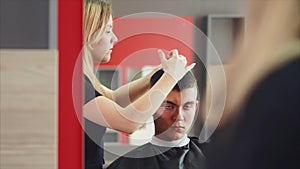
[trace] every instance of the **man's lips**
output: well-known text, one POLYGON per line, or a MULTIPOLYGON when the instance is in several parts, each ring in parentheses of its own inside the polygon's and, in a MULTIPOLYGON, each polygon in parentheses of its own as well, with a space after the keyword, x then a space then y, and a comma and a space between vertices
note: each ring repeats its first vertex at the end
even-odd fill
POLYGON ((184 130, 186 128, 183 126, 172 126, 173 129, 178 130, 184 130))

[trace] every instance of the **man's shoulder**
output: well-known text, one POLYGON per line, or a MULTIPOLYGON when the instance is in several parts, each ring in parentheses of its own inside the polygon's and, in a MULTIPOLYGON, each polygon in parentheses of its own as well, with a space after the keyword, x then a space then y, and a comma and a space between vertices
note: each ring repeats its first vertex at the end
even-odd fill
POLYGON ((190 140, 190 145, 191 143, 194 144, 199 147, 202 147, 202 145, 206 144, 199 141, 201 140, 197 137, 193 136, 188 136, 188 137, 190 140))
POLYGON ((154 157, 150 155, 153 153, 152 144, 148 143, 142 145, 127 153, 115 160, 114 162, 109 165, 107 169, 128 169, 135 168, 140 169, 143 165, 147 164, 152 161, 150 160, 149 162, 150 157, 154 157))
POLYGON ((195 149, 197 149, 198 152, 204 156, 202 157, 205 157, 205 153, 204 151, 206 147, 207 145, 208 147, 208 143, 207 142, 203 142, 197 137, 195 137, 189 136, 190 140, 190 144, 189 142, 190 148, 195 149))

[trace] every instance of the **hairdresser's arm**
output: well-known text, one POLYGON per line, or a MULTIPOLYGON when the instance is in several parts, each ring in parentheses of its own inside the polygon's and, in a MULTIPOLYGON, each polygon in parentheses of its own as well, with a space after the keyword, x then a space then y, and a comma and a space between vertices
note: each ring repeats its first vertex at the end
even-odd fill
POLYGON ((123 107, 125 107, 142 95, 147 91, 150 89, 150 79, 153 74, 158 70, 159 70, 159 67, 155 68, 155 69, 145 76, 121 86, 117 89, 116 90, 112 90, 104 86, 102 86, 102 88, 104 91, 104 96, 114 101, 118 104, 123 107))
POLYGON ((145 93, 139 98, 124 108, 119 105, 113 101, 105 97, 101 96, 98 97, 85 104, 83 108, 83 116, 88 119, 94 122, 103 126, 115 129, 124 132, 131 133, 138 129, 146 120, 154 114, 164 100, 167 95, 172 89, 177 82, 177 81, 165 72, 158 82, 149 90, 145 93))
POLYGON ((145 76, 131 82, 127 83, 127 84, 122 86, 113 92, 113 100, 119 104, 120 106, 125 107, 135 100, 141 96, 150 89, 150 80, 151 76, 160 68, 157 68, 155 69, 145 76))

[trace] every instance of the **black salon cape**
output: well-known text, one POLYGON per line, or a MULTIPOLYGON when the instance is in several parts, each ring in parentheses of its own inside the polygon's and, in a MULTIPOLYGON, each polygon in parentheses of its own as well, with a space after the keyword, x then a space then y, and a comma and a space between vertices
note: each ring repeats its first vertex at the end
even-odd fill
POLYGON ((200 148, 201 144, 199 143, 197 138, 191 137, 189 144, 183 147, 176 147, 170 148, 158 146, 148 143, 141 146, 114 161, 111 165, 109 165, 107 169, 205 169, 205 158, 200 148), (150 157, 140 158, 129 158, 132 157, 142 157, 146 154, 158 154, 150 157), (183 162, 183 166, 179 167, 181 159, 183 162), (161 151, 163 153, 157 153, 161 151))

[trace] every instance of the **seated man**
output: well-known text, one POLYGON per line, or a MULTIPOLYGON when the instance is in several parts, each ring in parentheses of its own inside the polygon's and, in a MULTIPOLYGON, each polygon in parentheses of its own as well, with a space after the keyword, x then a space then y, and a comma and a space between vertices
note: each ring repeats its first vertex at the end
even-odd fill
MULTIPOLYGON (((155 134, 150 142, 139 147, 119 158, 112 163, 107 169, 187 169, 201 169, 205 168, 205 158, 200 148, 200 144, 197 138, 189 137, 187 135, 187 130, 191 127, 198 104, 197 97, 197 87, 196 80, 192 73, 188 72, 176 85, 168 95, 163 103, 154 116, 155 134)), ((161 76, 163 74, 163 70, 158 70, 151 78, 151 86, 153 86, 161 76)))

